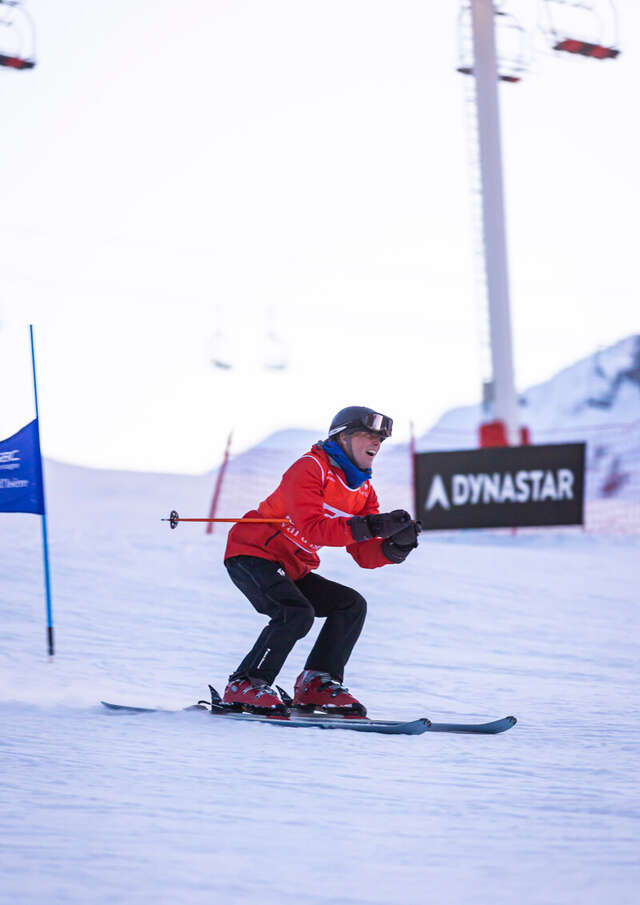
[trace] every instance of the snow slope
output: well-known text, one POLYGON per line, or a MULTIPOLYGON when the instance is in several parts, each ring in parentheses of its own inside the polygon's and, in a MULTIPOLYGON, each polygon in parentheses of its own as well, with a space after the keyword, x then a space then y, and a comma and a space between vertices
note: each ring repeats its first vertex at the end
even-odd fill
MULTIPOLYGON (((638 659, 637 543, 590 537, 457 536, 427 539, 404 565, 363 572, 340 550, 324 550, 322 574, 358 587, 369 601, 369 619, 348 669, 347 682, 377 716, 483 719, 515 713, 520 723, 504 736, 480 738, 461 736, 386 737, 210 722, 203 714, 120 715, 103 712, 99 699, 180 707, 205 694, 207 681, 222 686, 263 623, 228 580, 221 563, 226 531, 207 538, 199 524, 171 531, 158 517, 174 506, 201 512, 213 479, 100 472, 49 463, 47 469, 57 656, 46 662, 38 520, 35 516, 0 515, 0 596, 3 636, 0 652, 0 785, 0 904, 5 905, 109 905, 113 903, 311 905, 487 905, 632 904, 640 881, 637 847, 640 819, 636 787, 639 716, 634 675, 638 659)), ((294 652, 279 679, 290 689, 317 629, 294 652)))

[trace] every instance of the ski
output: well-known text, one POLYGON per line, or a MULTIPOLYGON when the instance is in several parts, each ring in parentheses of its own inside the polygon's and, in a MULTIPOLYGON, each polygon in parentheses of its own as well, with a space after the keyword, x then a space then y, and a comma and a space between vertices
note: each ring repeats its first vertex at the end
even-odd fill
POLYGON ((150 708, 116 704, 102 700, 101 704, 109 710, 127 713, 172 713, 188 711, 199 711, 221 719, 228 719, 243 722, 255 722, 297 728, 341 729, 355 731, 385 734, 419 735, 428 732, 475 734, 498 734, 511 728, 518 721, 512 716, 486 723, 433 723, 425 717, 407 721, 381 720, 315 713, 302 715, 280 713, 268 714, 259 714, 233 711, 225 709, 219 710, 212 709, 208 703, 201 703, 189 706, 180 711, 161 708, 150 708))
POLYGON ((423 718, 410 721, 381 721, 353 718, 339 718, 321 715, 294 716, 284 713, 258 714, 228 710, 217 711, 204 704, 196 704, 179 711, 157 708, 149 708, 120 705, 102 701, 101 703, 110 710, 133 713, 151 713, 155 712, 170 713, 198 710, 217 718, 242 722, 255 722, 294 728, 340 729, 364 732, 373 732, 387 734, 417 735, 427 731, 431 725, 429 719, 423 718))
MULTIPOLYGON (((515 717, 509 716, 502 719, 486 723, 476 724, 436 723, 428 720, 429 725, 425 731, 473 734, 497 734, 510 728, 518 721, 515 717)), ((299 710, 295 707, 293 699, 280 685, 276 686, 282 701, 289 710, 291 714, 304 716, 304 711, 299 710)), ((209 686, 211 694, 211 709, 221 703, 220 696, 213 687, 209 686)), ((324 715, 330 719, 352 719, 353 717, 337 713, 324 715)), ((386 722, 369 720, 378 724, 386 722)), ((310 714, 312 719, 314 714, 310 714)))
MULTIPOLYGON (((423 718, 428 724, 423 731, 433 732, 467 734, 499 734, 513 727, 517 722, 516 716, 508 716, 504 718, 484 723, 465 723, 433 722, 427 718, 423 718)), ((354 718, 338 715, 322 714, 321 719, 337 722, 346 721, 351 722, 358 721, 354 718)), ((396 721, 388 721, 363 718, 360 722, 372 724, 376 726, 395 725, 396 721)), ((295 718, 302 720, 314 720, 318 718, 318 713, 308 715, 298 714, 293 709, 292 714, 295 718)))

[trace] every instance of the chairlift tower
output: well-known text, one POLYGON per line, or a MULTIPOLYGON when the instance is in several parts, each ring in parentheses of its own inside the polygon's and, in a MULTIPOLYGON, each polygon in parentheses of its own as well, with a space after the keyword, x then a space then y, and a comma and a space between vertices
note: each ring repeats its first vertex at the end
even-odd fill
POLYGON ((499 75, 497 66, 493 0, 471 0, 472 41, 473 45, 473 76, 475 80, 478 145, 481 186, 483 239, 492 369, 493 376, 489 402, 492 420, 504 424, 508 445, 517 445, 519 441, 519 424, 514 372, 505 219, 498 89, 499 75))
MULTIPOLYGON (((473 78, 474 125, 471 151, 478 156, 474 161, 474 180, 478 174, 482 219, 483 296, 487 307, 488 342, 491 362, 491 379, 483 385, 484 402, 491 420, 480 425, 479 432, 480 446, 515 445, 529 442, 528 429, 520 427, 514 374, 500 130, 498 88, 499 82, 518 83, 526 65, 526 32, 508 11, 506 0, 463 0, 461 14, 461 34, 467 59, 463 58, 456 70, 473 78), (497 51, 496 42, 501 48, 506 30, 517 40, 509 56, 497 51), (470 42, 466 26, 468 22, 471 27, 470 42)), ((546 26, 540 26, 555 51, 562 51, 598 60, 616 59, 620 52, 617 46, 617 19, 613 0, 541 0, 546 16, 546 26), (559 28, 559 12, 570 19, 578 14, 583 18, 583 32, 577 37, 569 20, 569 30, 559 28)))

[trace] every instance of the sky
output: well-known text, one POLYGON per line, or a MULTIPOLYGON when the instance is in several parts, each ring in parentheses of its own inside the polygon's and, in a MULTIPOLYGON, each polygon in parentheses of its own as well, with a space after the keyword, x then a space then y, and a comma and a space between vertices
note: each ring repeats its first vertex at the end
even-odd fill
MULTIPOLYGON (((459 75, 459 4, 377 0, 195 0, 88 4, 82 0, 31 0, 27 5, 37 29, 37 69, 0 72, 0 438, 9 436, 34 417, 28 323, 35 325, 42 446, 46 457, 94 467, 201 473, 219 463, 230 429, 236 452, 285 426, 325 430, 335 411, 348 404, 365 404, 393 416, 398 440, 407 440, 410 420, 421 434, 447 409, 479 400, 484 358, 467 117, 467 76, 459 75), (224 370, 211 365, 215 358, 233 364, 224 370)), ((546 379, 578 358, 640 330, 636 264, 639 137, 636 113, 640 66, 640 10, 634 0, 618 1, 620 58, 613 62, 554 55, 535 25, 540 5, 531 0, 501 4, 527 29, 522 49, 505 23, 500 46, 534 57, 520 84, 500 86, 505 189, 516 381, 519 390, 546 379)), ((598 19, 565 4, 561 21, 588 39, 598 19)), ((596 3, 607 31, 609 3, 596 3)), ((14 34, 0 23, 0 42, 14 34)))

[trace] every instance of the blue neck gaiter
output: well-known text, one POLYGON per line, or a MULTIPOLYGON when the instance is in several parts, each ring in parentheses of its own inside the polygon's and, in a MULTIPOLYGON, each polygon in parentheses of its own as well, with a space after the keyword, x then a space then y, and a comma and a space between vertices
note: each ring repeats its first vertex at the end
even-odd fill
POLYGON ((372 477, 372 468, 363 470, 353 463, 346 453, 338 443, 332 440, 326 440, 319 444, 335 463, 343 470, 349 487, 354 489, 359 487, 372 477))

